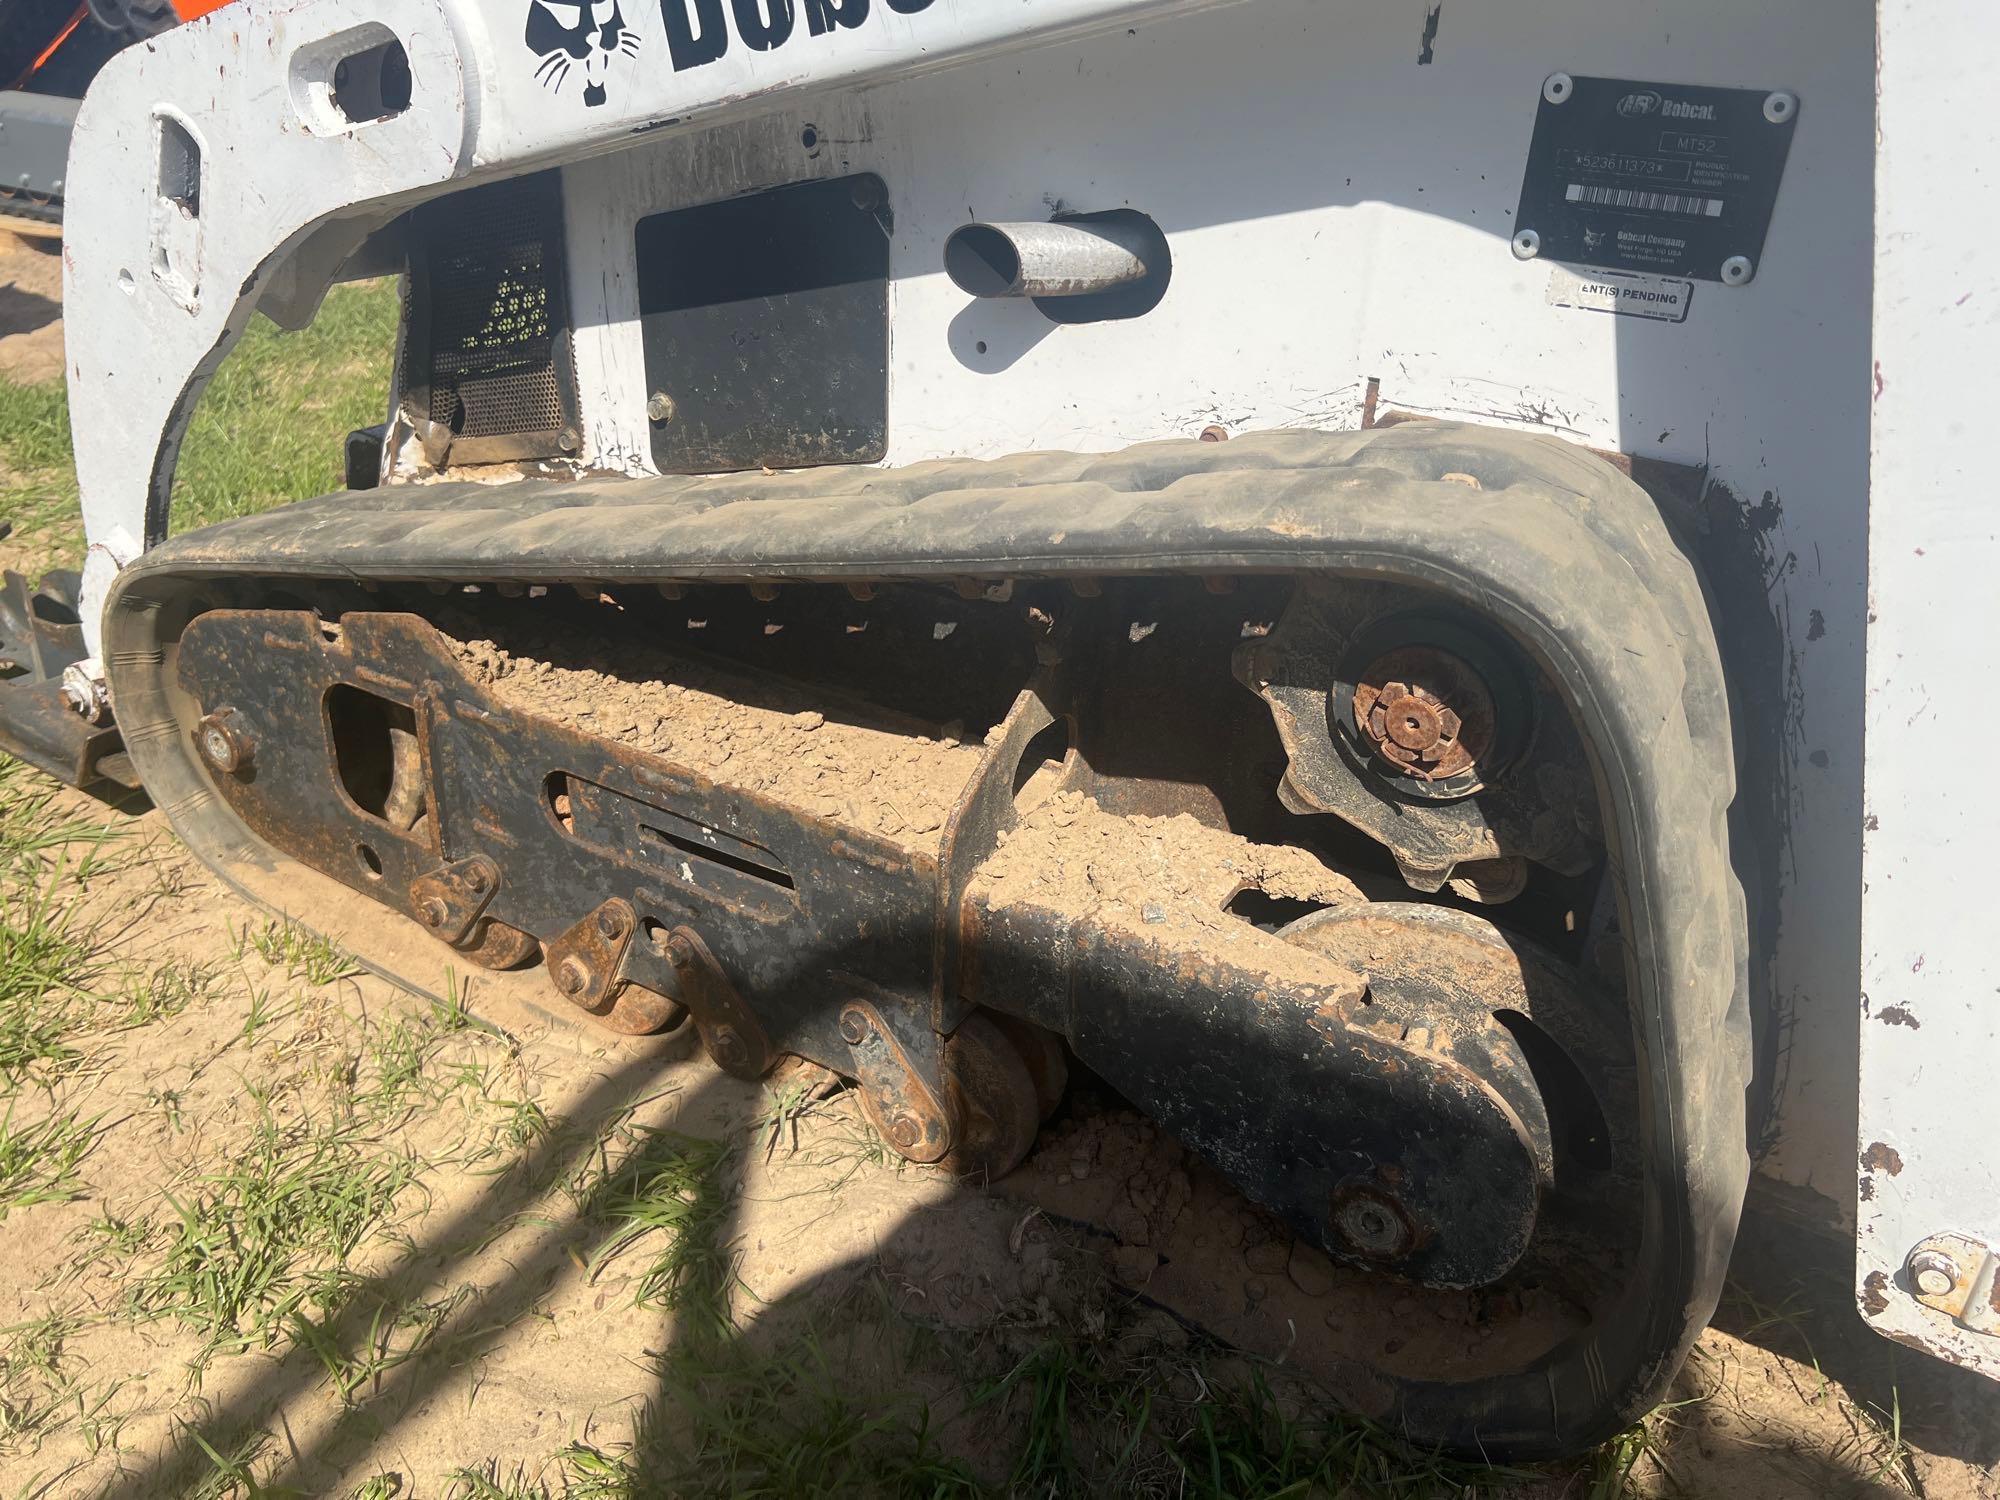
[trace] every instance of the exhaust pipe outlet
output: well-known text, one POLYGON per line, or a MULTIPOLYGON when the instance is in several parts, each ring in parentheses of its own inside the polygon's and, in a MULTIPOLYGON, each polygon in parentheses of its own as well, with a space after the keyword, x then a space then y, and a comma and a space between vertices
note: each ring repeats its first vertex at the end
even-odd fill
POLYGON ((944 248, 944 268, 957 287, 975 298, 1030 298, 1055 321, 1080 322, 1132 317, 1152 309, 1164 294, 1171 264, 1165 237, 1149 217, 1128 209, 1041 222, 971 223, 953 231, 944 248))

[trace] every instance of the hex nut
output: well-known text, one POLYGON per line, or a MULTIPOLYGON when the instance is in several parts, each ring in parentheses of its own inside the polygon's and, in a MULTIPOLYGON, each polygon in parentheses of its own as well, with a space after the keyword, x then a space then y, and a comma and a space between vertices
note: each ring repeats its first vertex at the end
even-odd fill
POLYGON ((449 914, 446 903, 439 896, 431 896, 423 899, 418 905, 418 915, 424 925, 434 928, 442 927, 449 914))
POLYGON ((859 1045, 865 1040, 869 1029, 867 1022, 860 1012, 855 1010, 849 1010, 843 1013, 839 1025, 840 1032, 844 1040, 850 1045, 859 1045))
POLYGON ((583 992, 589 983, 590 975, 586 966, 575 956, 564 958, 558 969, 556 978, 559 989, 565 994, 573 997, 583 992))
POLYGON ((1937 1249, 1924 1249, 1911 1254, 1907 1267, 1911 1282, 1920 1295, 1938 1297, 1946 1296, 1955 1288, 1958 1278, 1957 1262, 1948 1254, 1937 1249))
POLYGON ((622 911, 615 907, 608 906, 598 912, 596 923, 599 934, 608 940, 615 941, 623 937, 627 929, 627 923, 622 911))

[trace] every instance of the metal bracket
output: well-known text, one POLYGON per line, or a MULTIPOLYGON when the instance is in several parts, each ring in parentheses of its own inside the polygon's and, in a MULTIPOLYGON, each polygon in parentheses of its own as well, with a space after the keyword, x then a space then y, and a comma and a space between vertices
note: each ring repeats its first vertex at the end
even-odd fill
POLYGON ((456 945, 465 939, 499 887, 499 870, 492 860, 481 855, 446 864, 410 883, 409 894, 411 911, 418 921, 443 941, 456 945))
POLYGON ((854 1074, 861 1086, 871 1116, 891 1145, 906 1159, 922 1163, 938 1162, 950 1149, 952 1137, 949 1117, 942 1103, 911 1064, 900 1043, 871 1005, 862 1001, 851 1001, 842 1009, 840 1032, 850 1049, 854 1074))
POLYGON ((1951 1316, 1963 1329, 1989 1336, 2000 1336, 2000 1255, 1984 1242, 1964 1234, 1949 1232, 1928 1237, 1913 1249, 1905 1260, 1905 1272, 1911 1291, 1920 1303, 1951 1316))
POLYGON ((603 1022, 609 1029, 630 1035, 646 1035, 665 1029, 674 1022, 680 1008, 676 1000, 628 981, 624 974, 625 961, 638 926, 636 914, 630 902, 616 897, 606 900, 545 947, 545 959, 552 982, 565 999, 603 1022))
POLYGON ((705 943, 690 927, 675 928, 664 940, 663 950, 679 981, 679 999, 692 1015, 707 1052, 718 1067, 736 1077, 752 1081, 762 1078, 776 1059, 758 1016, 745 1004, 705 943))

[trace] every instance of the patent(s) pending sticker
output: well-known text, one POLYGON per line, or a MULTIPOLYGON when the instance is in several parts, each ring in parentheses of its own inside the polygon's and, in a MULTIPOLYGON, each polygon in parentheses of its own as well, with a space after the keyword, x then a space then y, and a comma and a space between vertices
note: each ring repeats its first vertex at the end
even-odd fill
POLYGON ((1552 268, 1547 297, 1549 305, 1590 310, 1676 323, 1685 321, 1691 305, 1693 281, 1619 272, 1579 271, 1559 265, 1552 268))

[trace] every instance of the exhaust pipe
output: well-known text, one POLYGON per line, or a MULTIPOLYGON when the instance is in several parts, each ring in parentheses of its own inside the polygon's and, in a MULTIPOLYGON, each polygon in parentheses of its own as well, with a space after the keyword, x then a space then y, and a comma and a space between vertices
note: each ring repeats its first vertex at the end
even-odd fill
POLYGON ((944 246, 944 269, 959 289, 976 298, 1032 298, 1057 321, 1084 321, 1135 316, 1151 309, 1164 293, 1170 267, 1166 238, 1149 217, 1129 209, 1043 222, 973 223, 955 229, 944 246))
POLYGON ((945 271, 962 291, 977 297, 1061 298, 1102 293, 1144 281, 1150 273, 1145 253, 1153 247, 1130 224, 1059 222, 975 223, 960 227, 949 237, 944 250, 945 271))

